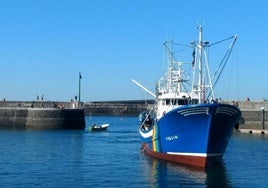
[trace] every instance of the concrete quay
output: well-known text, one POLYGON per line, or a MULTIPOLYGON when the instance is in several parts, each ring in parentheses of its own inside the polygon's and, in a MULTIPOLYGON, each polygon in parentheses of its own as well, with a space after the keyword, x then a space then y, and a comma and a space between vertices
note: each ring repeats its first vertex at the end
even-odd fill
MULTIPOLYGON (((83 108, 78 108, 78 102, 67 102, 35 101, 0 101, 0 128, 22 128, 55 129, 85 129, 85 115, 90 116, 90 115, 99 116, 138 116, 140 112, 150 108, 155 105, 154 100, 131 100, 127 101, 99 101, 82 103, 83 108)), ((238 101, 239 107, 241 110, 244 120, 244 124, 240 124, 239 128, 242 132, 268 134, 266 130, 268 130, 268 101, 238 101)), ((226 103, 232 104, 232 100, 226 103)))
POLYGON ((36 102, 24 101, 0 101, 0 128, 5 129, 77 129, 84 129, 85 125, 84 108, 78 108, 78 103, 64 102, 46 102, 40 101, 36 102))
POLYGON ((106 116, 137 116, 143 111, 144 111, 154 105, 154 100, 144 101, 146 100, 130 100, 126 101, 100 101, 88 102, 84 104, 85 111, 85 115, 106 116))
POLYGON ((239 107, 242 113, 242 115, 244 119, 244 124, 239 125, 239 128, 240 132, 244 133, 257 134, 268 134, 268 102, 266 101, 240 101, 239 103, 239 107))

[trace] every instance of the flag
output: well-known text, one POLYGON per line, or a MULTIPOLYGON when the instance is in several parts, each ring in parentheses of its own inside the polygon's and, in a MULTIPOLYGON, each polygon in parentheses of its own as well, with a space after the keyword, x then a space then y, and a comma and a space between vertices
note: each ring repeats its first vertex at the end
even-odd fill
POLYGON ((82 79, 81 72, 79 72, 79 79, 82 79))
POLYGON ((193 58, 192 63, 192 67, 196 66, 195 65, 195 52, 196 54, 195 50, 195 48, 192 54, 193 58))

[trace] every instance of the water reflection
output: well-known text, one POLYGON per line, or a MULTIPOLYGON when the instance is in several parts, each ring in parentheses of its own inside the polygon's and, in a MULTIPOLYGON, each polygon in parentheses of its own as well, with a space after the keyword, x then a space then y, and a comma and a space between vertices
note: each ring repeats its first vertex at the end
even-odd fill
POLYGON ((149 158, 144 158, 146 162, 145 162, 148 167, 144 168, 144 173, 150 173, 150 187, 208 187, 232 187, 231 183, 225 168, 225 164, 221 163, 211 166, 205 169, 192 167, 171 163, 164 161, 154 159, 147 157, 149 158))
POLYGON ((206 175, 207 173, 206 182, 207 187, 225 187, 223 188, 230 187, 234 187, 232 186, 231 186, 231 182, 227 171, 223 162, 221 164, 217 164, 206 169, 206 175))

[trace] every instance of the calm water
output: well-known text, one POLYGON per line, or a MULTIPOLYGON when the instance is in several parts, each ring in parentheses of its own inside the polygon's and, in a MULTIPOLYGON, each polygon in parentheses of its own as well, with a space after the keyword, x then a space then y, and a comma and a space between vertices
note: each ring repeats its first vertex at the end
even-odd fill
POLYGON ((223 160, 224 165, 212 167, 204 171, 183 166, 152 159, 140 153, 140 144, 137 129, 138 119, 134 117, 86 117, 87 126, 93 123, 110 123, 109 131, 96 133, 85 131, 49 131, 27 130, 0 130, 0 183, 1 187, 116 187, 268 187, 268 181, 267 174, 268 170, 268 136, 244 134, 235 133, 232 138, 223 160))

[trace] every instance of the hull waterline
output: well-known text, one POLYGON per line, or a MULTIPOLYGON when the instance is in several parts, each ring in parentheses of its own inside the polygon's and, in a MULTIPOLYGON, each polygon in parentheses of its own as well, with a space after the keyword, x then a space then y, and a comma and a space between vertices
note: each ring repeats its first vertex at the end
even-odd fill
POLYGON ((178 163, 186 165, 194 166, 198 167, 205 168, 207 163, 207 157, 195 156, 180 155, 168 154, 163 153, 152 151, 154 150, 149 149, 147 144, 143 143, 142 146, 142 150, 146 155, 159 159, 171 162, 178 163))

